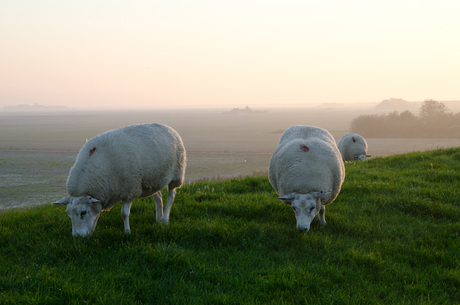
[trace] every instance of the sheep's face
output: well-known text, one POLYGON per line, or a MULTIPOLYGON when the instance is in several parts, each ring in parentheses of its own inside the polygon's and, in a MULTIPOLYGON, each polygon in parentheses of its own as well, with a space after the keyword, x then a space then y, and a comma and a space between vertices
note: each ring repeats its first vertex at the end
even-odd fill
POLYGON ((364 161, 367 159, 365 158, 371 157, 371 155, 363 154, 358 154, 360 155, 355 155, 354 158, 354 160, 364 161))
POLYGON ((91 197, 92 196, 85 196, 75 197, 72 196, 61 199, 59 202, 52 203, 55 205, 60 204, 67 204, 66 210, 72 222, 72 236, 85 236, 89 235, 94 231, 100 214, 102 209, 101 201, 91 197))
POLYGON ((297 228, 299 232, 308 232, 312 221, 320 211, 322 207, 321 200, 320 198, 325 196, 333 190, 328 190, 330 191, 313 192, 306 194, 292 193, 288 195, 279 198, 286 204, 290 204, 295 214, 296 219, 297 223, 297 228))

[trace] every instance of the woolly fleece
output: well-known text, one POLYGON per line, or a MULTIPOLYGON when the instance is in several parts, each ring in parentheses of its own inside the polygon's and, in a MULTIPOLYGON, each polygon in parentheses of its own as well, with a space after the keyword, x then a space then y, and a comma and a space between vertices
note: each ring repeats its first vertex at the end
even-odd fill
POLYGON ((345 171, 343 162, 340 153, 332 136, 329 132, 321 128, 310 126, 297 125, 289 128, 282 134, 278 146, 275 150, 271 158, 269 168, 269 180, 275 190, 280 196, 284 196, 294 192, 304 194, 315 192, 326 191, 332 189, 331 193, 321 198, 322 205, 326 205, 334 201, 339 193, 345 177, 345 171))
POLYGON ((362 155, 367 155, 367 151, 368 147, 367 143, 363 137, 358 134, 354 133, 350 133, 345 135, 339 140, 337 145, 340 152, 344 161, 349 161, 358 160, 354 158, 362 155), (352 141, 354 137, 355 141, 352 141))
POLYGON ((102 210, 110 210, 118 201, 131 202, 135 198, 151 196, 166 186, 173 189, 181 186, 184 179, 186 164, 186 152, 182 140, 177 132, 168 125, 156 124, 147 124, 133 125, 105 132, 89 140, 81 149, 73 166, 70 171, 67 182, 67 190, 70 195, 75 197, 88 195, 100 200, 102 204, 102 210))

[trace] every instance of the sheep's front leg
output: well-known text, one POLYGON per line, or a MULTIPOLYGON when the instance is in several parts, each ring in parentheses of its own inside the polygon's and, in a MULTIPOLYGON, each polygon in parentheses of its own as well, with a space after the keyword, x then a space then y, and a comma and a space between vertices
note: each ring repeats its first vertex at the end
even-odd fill
POLYGON ((321 208, 319 212, 316 216, 316 218, 319 222, 322 227, 323 225, 323 227, 327 225, 326 221, 325 220, 325 206, 321 206, 321 208))
POLYGON ((165 225, 169 223, 169 216, 172 204, 174 200, 176 193, 175 189, 168 189, 168 198, 166 206, 162 217, 160 221, 161 223, 165 225))
POLYGON ((130 233, 129 219, 131 204, 132 206, 132 202, 124 202, 122 206, 121 213, 122 218, 124 222, 124 227, 125 233, 130 233))
POLYGON ((159 222, 163 214, 163 205, 161 192, 159 191, 153 195, 153 198, 155 202, 156 206, 156 221, 159 222))

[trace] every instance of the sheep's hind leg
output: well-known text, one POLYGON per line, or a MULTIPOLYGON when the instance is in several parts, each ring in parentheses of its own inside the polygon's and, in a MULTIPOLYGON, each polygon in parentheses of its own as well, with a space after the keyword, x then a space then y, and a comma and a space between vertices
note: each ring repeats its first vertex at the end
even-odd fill
POLYGON ((124 202, 122 206, 121 213, 122 218, 124 223, 124 227, 125 233, 130 233, 129 219, 131 204, 132 206, 132 202, 124 202))
POLYGON ((161 192, 159 191, 153 195, 153 198, 155 202, 156 208, 156 221, 159 223, 163 215, 163 205, 161 192))
POLYGON ((176 193, 175 189, 172 189, 168 187, 168 198, 166 206, 161 219, 160 222, 165 225, 169 223, 169 216, 172 204, 174 200, 176 193))

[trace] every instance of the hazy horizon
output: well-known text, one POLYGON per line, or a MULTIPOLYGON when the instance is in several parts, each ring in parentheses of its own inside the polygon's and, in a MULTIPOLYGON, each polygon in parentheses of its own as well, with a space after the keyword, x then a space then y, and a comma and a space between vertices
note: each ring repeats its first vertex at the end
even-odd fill
MULTIPOLYGON (((391 98, 376 102, 348 103, 308 103, 301 105, 288 105, 284 104, 274 105, 217 105, 189 105, 185 106, 169 105, 160 105, 140 107, 110 108, 97 108, 69 107, 65 104, 50 106, 39 104, 26 104, 8 105, 0 108, 0 114, 28 113, 32 114, 49 113, 63 114, 67 113, 114 112, 151 112, 160 111, 165 112, 204 111, 224 113, 228 112, 236 114, 235 110, 239 110, 238 114, 263 114, 270 111, 282 112, 303 111, 339 111, 354 112, 356 116, 368 113, 388 113, 396 111, 401 112, 407 110, 416 115, 418 114, 421 105, 424 101, 406 101, 402 99, 391 98), (249 107, 249 111, 245 110, 249 107)), ((454 113, 460 112, 460 100, 454 101, 437 101, 442 103, 447 107, 447 111, 454 113)))
POLYGON ((129 0, 64 2, 52 0, 42 3, 27 1, 0 3, 0 68, 0 108, 22 104, 66 107, 82 110, 119 110, 212 108, 216 109, 284 107, 300 107, 328 103, 378 103, 391 97, 412 101, 431 99, 442 101, 460 100, 460 56, 460 18, 460 2, 452 0, 397 1, 391 0, 364 1, 360 0, 344 1, 335 0, 315 1, 253 1, 212 2, 203 0, 158 2, 129 0))
MULTIPOLYGON (((218 103, 211 105, 170 105, 166 104, 147 106, 132 106, 104 108, 90 107, 79 107, 77 104, 75 107, 71 107, 65 104, 48 105, 36 103, 32 104, 26 104, 28 103, 6 105, 0 108, 0 112, 9 112, 8 108, 17 108, 22 106, 29 107, 31 110, 36 107, 39 108, 57 108, 61 107, 68 108, 65 110, 82 111, 144 111, 151 111, 160 110, 171 111, 176 110, 181 111, 194 110, 229 111, 236 108, 242 110, 248 107, 252 110, 258 111, 265 110, 284 109, 288 110, 293 109, 316 108, 318 109, 325 108, 353 108, 357 107, 372 108, 380 102, 363 102, 361 103, 316 103, 294 104, 283 103, 270 105, 260 104, 250 104, 244 105, 236 102, 234 105, 223 105, 218 103)), ((421 103, 422 101, 418 102, 409 102, 412 103, 421 103)))

